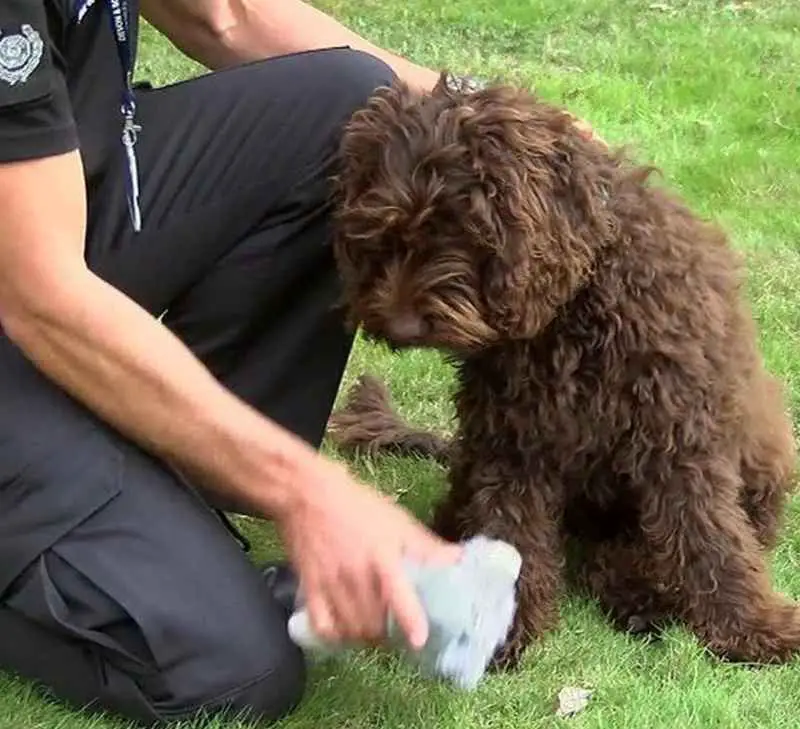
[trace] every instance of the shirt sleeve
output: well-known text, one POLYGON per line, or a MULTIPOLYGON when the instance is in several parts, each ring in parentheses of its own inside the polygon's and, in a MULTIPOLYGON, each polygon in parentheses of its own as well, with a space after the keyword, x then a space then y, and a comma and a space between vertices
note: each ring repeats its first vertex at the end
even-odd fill
POLYGON ((67 87, 63 61, 52 40, 45 8, 45 0, 1 0, 0 5, 0 163, 45 157, 74 150, 78 147, 78 135, 67 87))

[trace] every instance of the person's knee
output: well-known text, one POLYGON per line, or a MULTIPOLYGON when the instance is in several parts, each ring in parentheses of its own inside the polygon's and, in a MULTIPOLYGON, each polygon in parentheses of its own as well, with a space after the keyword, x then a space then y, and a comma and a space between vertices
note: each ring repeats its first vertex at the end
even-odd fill
POLYGON ((341 83, 349 91, 355 105, 363 105, 379 88, 390 86, 395 83, 397 77, 393 70, 387 63, 375 56, 363 51, 348 48, 339 52, 336 62, 342 79, 341 83))
POLYGON ((307 679, 305 662, 299 649, 285 649, 277 661, 271 659, 267 668, 249 683, 242 686, 225 698, 225 709, 235 715, 261 721, 274 721, 284 717, 294 711, 300 703, 305 693, 307 679))
POLYGON ((378 89, 393 85, 397 78, 392 68, 382 60, 366 52, 349 48, 339 48, 326 51, 316 58, 317 63, 318 81, 325 89, 325 93, 333 107, 331 117, 340 116, 334 109, 338 108, 345 119, 365 105, 378 89))
POLYGON ((169 706, 159 705, 158 712, 167 720, 190 719, 200 716, 222 715, 257 721, 275 721, 291 713, 301 703, 306 687, 306 666, 302 652, 287 639, 282 638, 268 643, 256 640, 249 643, 235 641, 236 648, 223 650, 220 655, 210 652, 198 657, 192 672, 199 680, 190 684, 185 681, 185 675, 180 681, 172 682, 169 706), (202 692, 198 692, 198 684, 203 686, 202 692))

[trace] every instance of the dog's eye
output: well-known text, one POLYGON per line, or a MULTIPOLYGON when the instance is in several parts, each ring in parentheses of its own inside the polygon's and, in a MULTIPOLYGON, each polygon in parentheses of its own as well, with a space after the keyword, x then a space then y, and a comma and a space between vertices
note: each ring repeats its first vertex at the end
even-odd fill
POLYGON ((397 236, 393 235, 383 235, 365 240, 361 243, 361 251, 362 255, 369 256, 373 258, 376 264, 388 255, 394 255, 399 249, 400 242, 397 236))
POLYGON ((396 258, 401 258, 405 256, 409 250, 408 244, 404 241, 402 237, 398 235, 392 235, 383 239, 381 245, 381 250, 383 254, 396 258))

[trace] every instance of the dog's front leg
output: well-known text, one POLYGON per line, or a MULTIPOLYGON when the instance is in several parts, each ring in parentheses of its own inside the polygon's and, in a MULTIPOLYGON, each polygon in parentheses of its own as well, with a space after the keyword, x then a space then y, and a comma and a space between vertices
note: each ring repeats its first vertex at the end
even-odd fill
POLYGON ((503 540, 515 546, 522 556, 522 569, 517 585, 517 613, 506 642, 493 661, 493 669, 514 669, 528 645, 556 625, 558 618, 558 599, 563 581, 563 558, 560 523, 561 517, 562 489, 550 479, 533 480, 528 472, 524 477, 511 468, 488 459, 474 464, 458 462, 451 471, 451 490, 436 511, 432 527, 439 535, 454 541, 480 535, 503 540))

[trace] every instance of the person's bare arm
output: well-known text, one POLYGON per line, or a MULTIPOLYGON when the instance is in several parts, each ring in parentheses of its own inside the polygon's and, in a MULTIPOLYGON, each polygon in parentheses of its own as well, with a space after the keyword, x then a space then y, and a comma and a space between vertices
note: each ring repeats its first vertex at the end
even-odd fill
POLYGON ((349 44, 354 49, 366 51, 387 63, 401 79, 421 90, 431 90, 438 80, 438 73, 376 46, 328 15, 301 0, 141 0, 142 15, 187 55, 208 68, 215 69, 283 54, 349 44))
POLYGON ((345 468, 328 459, 244 403, 222 386, 178 338, 126 295, 96 276, 84 263, 85 205, 81 160, 77 152, 34 160, 0 164, 0 325, 11 340, 50 379, 122 433, 215 491, 223 502, 248 505, 254 513, 275 519, 300 576, 315 628, 323 637, 379 640, 383 635, 387 607, 394 611, 413 645, 420 646, 426 637, 426 620, 418 601, 402 570, 402 557, 412 554, 422 559, 454 559, 459 550, 440 541, 403 510, 351 478, 345 468))
POLYGON ((136 303, 92 273, 84 263, 85 206, 83 172, 77 152, 55 157, 0 165, 0 323, 7 334, 47 376, 133 440, 217 490, 221 501, 246 504, 253 511, 267 516, 285 511, 292 500, 299 499, 308 476, 301 471, 314 469, 321 457, 299 440, 262 416, 224 389, 179 339, 136 303))

